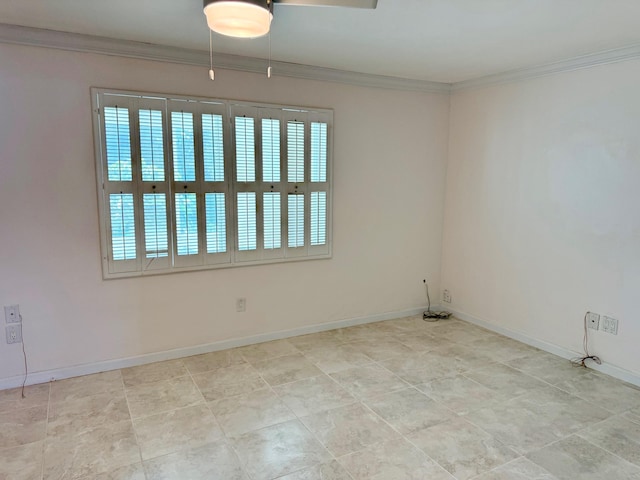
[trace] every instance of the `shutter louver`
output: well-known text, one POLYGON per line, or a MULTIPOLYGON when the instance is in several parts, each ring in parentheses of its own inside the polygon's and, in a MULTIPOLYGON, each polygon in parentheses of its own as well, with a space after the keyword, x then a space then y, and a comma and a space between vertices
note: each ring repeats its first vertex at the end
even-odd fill
POLYGON ((104 107, 104 120, 106 151, 107 165, 107 176, 109 181, 132 181, 131 137, 130 139, 129 109, 115 106, 115 107, 104 107))
POLYGON ((287 146, 288 182, 293 183, 299 183, 304 182, 304 123, 297 121, 287 121, 287 146))
POLYGON ((311 176, 311 182, 326 182, 327 160, 327 124, 325 123, 311 122, 311 165, 310 170, 311 176))
POLYGON ((256 196, 255 192, 237 192, 237 200, 238 250, 243 251, 256 250, 257 246, 256 211, 256 196))
POLYGON ((311 229, 310 244, 314 246, 326 244, 326 221, 327 217, 326 204, 326 192, 311 192, 311 198, 310 225, 311 229))
POLYGON ((139 110, 139 127, 142 181, 157 181, 161 182, 165 180, 164 151, 162 112, 157 110, 139 110))
POLYGON ((177 255, 181 256, 188 255, 196 255, 199 253, 198 240, 198 223, 197 200, 195 193, 175 193, 176 239, 177 255))
POLYGON ((288 248, 304 247, 304 194, 288 194, 288 248))
POLYGON ((273 119, 262 119, 262 137, 263 171, 263 182, 280 182, 280 124, 279 120, 273 119))
POLYGON ((194 129, 193 120, 193 114, 186 112, 171 112, 173 153, 174 173, 174 180, 177 181, 191 182, 196 180, 195 175, 194 129))
POLYGON ((223 128, 222 115, 214 114, 202 114, 202 134, 203 150, 204 172, 204 180, 208 182, 224 182, 224 161, 223 138, 223 128))
POLYGON ((144 224, 146 258, 159 258, 168 256, 168 244, 167 213, 166 196, 163 192, 156 194, 143 194, 144 224))
POLYGON ((281 248, 281 194, 278 192, 263 192, 263 210, 264 248, 270 250, 281 248))
POLYGON ((205 193, 205 199, 206 221, 206 232, 207 252, 209 254, 226 252, 226 234, 225 193, 205 193))
POLYGON ((235 124, 236 162, 236 174, 238 182, 255 182, 255 152, 254 119, 247 117, 235 117, 235 124))
POLYGON ((110 194, 109 199, 110 203, 112 259, 116 261, 127 260, 132 260, 136 258, 136 236, 135 225, 134 198, 133 194, 110 194))

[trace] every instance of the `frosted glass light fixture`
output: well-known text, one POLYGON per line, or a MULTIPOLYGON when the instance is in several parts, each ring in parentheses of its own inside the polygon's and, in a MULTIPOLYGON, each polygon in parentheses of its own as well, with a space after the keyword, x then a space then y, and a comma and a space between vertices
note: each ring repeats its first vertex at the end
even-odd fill
POLYGON ((265 35, 269 32, 271 23, 273 16, 270 8, 270 0, 204 0, 204 13, 206 16, 208 25, 211 30, 223 35, 241 38, 255 38, 265 35))

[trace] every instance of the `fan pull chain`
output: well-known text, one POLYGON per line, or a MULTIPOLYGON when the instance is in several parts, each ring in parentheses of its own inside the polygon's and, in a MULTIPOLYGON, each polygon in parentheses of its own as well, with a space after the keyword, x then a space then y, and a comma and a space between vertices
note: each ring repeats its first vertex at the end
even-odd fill
POLYGON ((211 81, 215 81, 215 73, 213 67, 213 62, 212 41, 212 32, 209 28, 210 40, 209 38, 210 56, 210 64, 209 77, 211 81))
POLYGON ((271 58, 271 32, 269 32, 269 64, 267 70, 267 77, 270 79, 272 75, 271 58))
MULTIPOLYGON (((267 78, 271 79, 272 74, 271 59, 272 52, 271 45, 271 28, 269 28, 268 38, 269 46, 269 55, 268 59, 267 78)), ((269 7, 268 12, 268 14, 270 19, 272 18, 273 6, 273 2, 270 0, 267 1, 269 7)))

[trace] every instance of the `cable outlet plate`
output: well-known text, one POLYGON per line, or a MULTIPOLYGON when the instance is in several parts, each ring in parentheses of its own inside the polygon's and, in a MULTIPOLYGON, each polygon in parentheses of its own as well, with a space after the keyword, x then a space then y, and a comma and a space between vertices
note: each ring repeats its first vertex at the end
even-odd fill
POLYGON ((443 301, 446 303, 451 303, 451 294, 449 290, 445 289, 443 292, 443 301))
POLYGON ((11 344, 22 343, 22 324, 13 324, 5 326, 6 332, 6 340, 7 344, 11 344))
POLYGON ((600 315, 596 313, 591 312, 587 312, 587 327, 595 330, 598 330, 600 321, 600 315))
POLYGON ((21 321, 19 309, 19 305, 11 305, 7 306, 4 306, 5 319, 7 324, 20 323, 21 321))

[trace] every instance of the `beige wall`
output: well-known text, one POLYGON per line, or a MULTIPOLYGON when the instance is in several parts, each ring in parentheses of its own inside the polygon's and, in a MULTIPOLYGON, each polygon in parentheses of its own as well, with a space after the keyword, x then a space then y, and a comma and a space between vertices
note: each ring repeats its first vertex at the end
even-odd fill
MULTIPOLYGON (((265 76, 218 70, 215 83, 208 81, 206 69, 113 57, 0 44, 0 305, 19 303, 24 319, 24 335, 32 372, 132 356, 333 321, 421 307, 425 304, 421 280, 429 277, 434 291, 439 291, 442 226, 449 107, 447 95, 412 93, 276 77, 268 81, 265 76), (206 96, 329 108, 334 108, 334 259, 327 260, 104 281, 101 276, 90 93, 91 86, 206 96), (247 297, 247 313, 235 313, 235 298, 247 297)), ((0 340, 0 380, 22 373, 22 353, 18 345, 7 345, 0 340)))
POLYGON ((592 331, 592 351, 609 363, 640 375, 640 357, 638 350, 640 335, 640 98, 640 61, 629 61, 510 84, 454 93, 451 100, 449 167, 447 177, 442 286, 451 290, 454 308, 476 318, 573 351, 582 352, 582 324, 585 311, 590 310, 620 319, 618 336, 592 331))
MULTIPOLYGON (((581 351, 583 313, 588 309, 620 319, 619 336, 592 331, 592 349, 607 362, 640 375, 638 297, 640 289, 640 104, 640 61, 619 63, 527 81, 454 93, 450 99, 445 95, 412 93, 282 78, 219 70, 215 84, 209 81, 203 68, 0 44, 0 305, 20 303, 24 319, 24 334, 32 372, 139 355, 345 319, 423 307, 422 277, 430 280, 435 298, 443 287, 452 290, 454 309, 499 327, 574 351, 581 351), (335 109, 334 190, 334 259, 328 260, 105 281, 101 277, 89 88, 94 86, 323 107, 335 109), (247 297, 247 313, 235 313, 235 298, 247 297)), ((22 373, 21 348, 0 341, 0 380, 22 373)))

